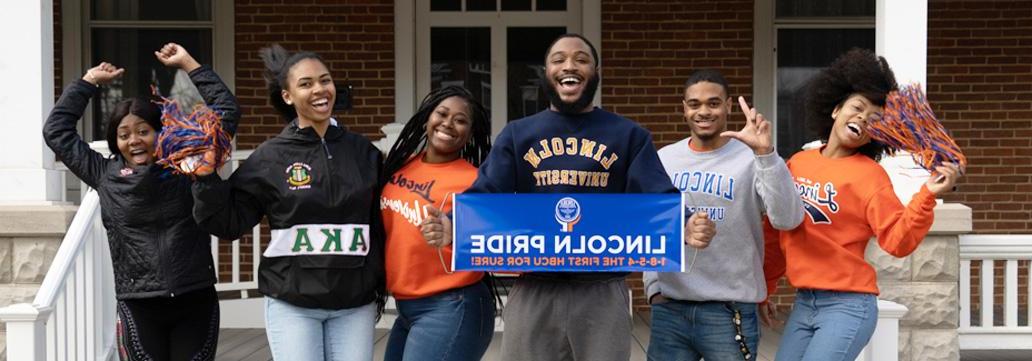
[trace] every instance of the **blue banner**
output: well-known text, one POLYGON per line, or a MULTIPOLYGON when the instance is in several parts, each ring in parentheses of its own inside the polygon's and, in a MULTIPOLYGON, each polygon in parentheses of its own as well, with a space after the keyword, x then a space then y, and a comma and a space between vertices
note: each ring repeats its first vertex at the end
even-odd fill
POLYGON ((453 211, 454 240, 452 266, 454 270, 531 272, 536 271, 559 272, 610 271, 614 272, 645 271, 675 272, 683 270, 683 247, 684 211, 681 194, 462 194, 455 196, 453 211))

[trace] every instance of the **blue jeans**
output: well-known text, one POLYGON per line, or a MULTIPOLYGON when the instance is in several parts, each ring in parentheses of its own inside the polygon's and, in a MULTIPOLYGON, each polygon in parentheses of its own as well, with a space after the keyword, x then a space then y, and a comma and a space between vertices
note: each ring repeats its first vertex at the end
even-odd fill
POLYGON ((746 346, 750 361, 757 359, 759 333, 757 313, 757 305, 753 303, 715 302, 691 302, 674 300, 665 303, 653 305, 651 315, 651 333, 648 349, 648 360, 665 361, 665 360, 696 361, 704 357, 706 361, 745 360, 742 344, 746 346), (740 317, 740 330, 744 340, 740 343, 737 338, 739 334, 735 322, 736 309, 740 317))
POLYGON ((387 343, 385 357, 385 361, 418 360, 480 360, 490 344, 494 331, 495 311, 493 298, 484 282, 478 282, 472 285, 447 291, 423 298, 397 301, 398 317, 393 326, 387 343))
POLYGON ((371 361, 373 357, 373 350, 376 310, 375 302, 362 306, 346 309, 335 310, 300 307, 266 296, 266 332, 272 356, 276 360, 296 360, 300 361, 317 360, 351 360, 371 361))
POLYGON ((812 360, 829 361, 854 361, 870 339, 876 326, 878 317, 877 298, 872 294, 801 289, 797 293, 792 312, 786 324, 776 358, 779 361, 812 360))

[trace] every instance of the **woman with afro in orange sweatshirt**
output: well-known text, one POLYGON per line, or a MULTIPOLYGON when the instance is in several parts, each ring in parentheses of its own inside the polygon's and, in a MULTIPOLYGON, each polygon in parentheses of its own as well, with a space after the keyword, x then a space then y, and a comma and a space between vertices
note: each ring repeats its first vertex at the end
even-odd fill
MULTIPOLYGON (((793 308, 786 325, 776 357, 778 361, 807 360, 854 360, 870 339, 876 325, 878 313, 876 271, 864 260, 864 251, 871 237, 876 237, 880 248, 897 257, 905 257, 916 249, 931 227, 936 197, 952 190, 962 172, 954 163, 942 163, 905 207, 896 196, 887 173, 877 162, 887 147, 869 137, 867 124, 881 118, 887 94, 897 88, 895 78, 885 59, 867 50, 853 49, 839 58, 814 78, 807 87, 806 112, 807 121, 826 142, 822 147, 798 152, 787 162, 807 214, 800 226, 792 230, 775 233, 768 227, 765 267, 769 295, 775 293, 777 280, 786 274, 791 285, 798 289, 793 308)), ((769 321, 770 312, 761 312, 761 318, 769 321)))

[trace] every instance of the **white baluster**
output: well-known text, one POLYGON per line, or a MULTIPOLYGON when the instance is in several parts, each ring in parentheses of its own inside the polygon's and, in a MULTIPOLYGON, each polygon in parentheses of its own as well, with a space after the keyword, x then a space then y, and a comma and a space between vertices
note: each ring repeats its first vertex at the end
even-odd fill
POLYGON ((981 266, 981 326, 983 328, 993 328, 994 290, 994 263, 992 259, 983 259, 981 266))
POLYGON ((1005 271, 1004 294, 1004 325, 1009 328, 1017 326, 1017 309, 1018 273, 1017 260, 1009 258, 1006 262, 1005 271))
POLYGON ((240 240, 239 238, 232 241, 231 245, 232 263, 232 274, 231 282, 235 285, 240 283, 240 240))
POLYGON ((960 287, 959 291, 960 313, 960 328, 967 328, 971 327, 971 321, 970 317, 971 307, 971 260, 964 259, 960 261, 960 287))

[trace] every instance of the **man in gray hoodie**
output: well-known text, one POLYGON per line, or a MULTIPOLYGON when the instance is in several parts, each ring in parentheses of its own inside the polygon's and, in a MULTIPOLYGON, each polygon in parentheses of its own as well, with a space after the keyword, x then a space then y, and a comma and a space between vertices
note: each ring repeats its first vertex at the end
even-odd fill
POLYGON ((651 336, 648 350, 649 360, 683 360, 696 361, 703 357, 708 361, 755 359, 759 335, 757 304, 765 299, 763 217, 767 216, 775 229, 791 230, 803 221, 803 206, 785 162, 773 149, 772 124, 739 97, 739 103, 748 122, 739 132, 727 131, 727 118, 733 106, 726 81, 718 71, 700 70, 692 74, 686 84, 683 103, 685 117, 691 130, 691 136, 657 151, 660 159, 673 183, 683 194, 687 212, 706 211, 717 226, 717 234, 707 249, 686 252, 687 271, 676 273, 645 272, 644 277, 646 293, 652 306, 651 336))

